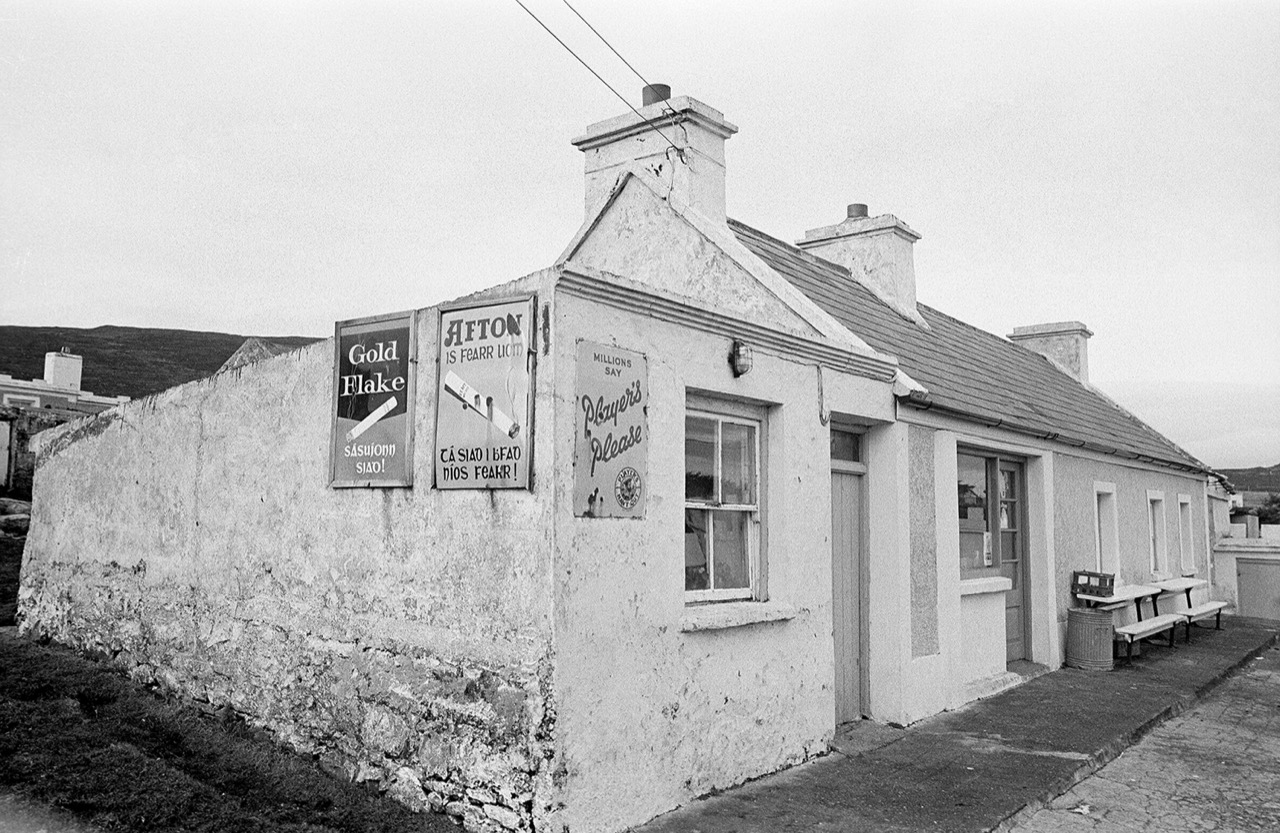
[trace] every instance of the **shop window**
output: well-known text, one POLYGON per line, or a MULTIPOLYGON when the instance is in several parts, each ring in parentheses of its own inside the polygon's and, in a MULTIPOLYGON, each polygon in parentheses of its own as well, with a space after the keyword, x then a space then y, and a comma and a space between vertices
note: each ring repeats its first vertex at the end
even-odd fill
POLYGON ((1024 497, 1023 468, 1022 463, 998 457, 961 452, 957 458, 958 501, 961 572, 962 579, 1006 574, 1001 565, 1020 562, 1024 529, 1024 497))
POLYGON ((1194 543, 1191 510, 1191 500, 1190 495, 1178 495, 1179 525, 1180 568, 1183 575, 1191 575, 1196 572, 1195 559, 1195 547, 1194 543))
POLYGON ((688 410, 685 419, 685 586, 687 601, 719 601, 759 598, 761 568, 761 486, 760 482, 763 412, 735 407, 732 414, 705 410, 688 410))
POLYGON ((1118 517, 1116 503, 1116 486, 1112 483, 1094 482, 1095 500, 1095 569, 1100 572, 1116 574, 1119 566, 1118 549, 1118 517))
POLYGON ((1150 558, 1150 571, 1153 576, 1160 577, 1168 577, 1168 559, 1164 497, 1163 492, 1155 491, 1148 491, 1149 550, 1150 558))

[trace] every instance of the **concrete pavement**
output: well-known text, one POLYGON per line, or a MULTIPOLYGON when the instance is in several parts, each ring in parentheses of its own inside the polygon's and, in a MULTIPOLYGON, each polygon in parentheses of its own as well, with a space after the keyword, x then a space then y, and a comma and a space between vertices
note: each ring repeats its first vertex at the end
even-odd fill
POLYGON ((1009 833, 1126 833, 1134 831, 1280 831, 1280 648, 1273 648, 1230 678, 1188 712, 1165 723, 1124 753, 1037 812, 1026 815, 1007 827, 1009 833))
POLYGON ((1171 649, 1148 644, 1130 666, 1120 662, 1114 672, 1087 672, 1064 668, 987 699, 924 721, 900 733, 865 723, 854 736, 852 748, 693 803, 634 829, 636 833, 778 833, 789 831, 988 831, 1036 811, 1108 762, 1161 723, 1187 710, 1231 673, 1275 643, 1280 622, 1224 617, 1223 631, 1193 629, 1192 642, 1171 649), (857 751, 859 733, 870 739, 857 751))

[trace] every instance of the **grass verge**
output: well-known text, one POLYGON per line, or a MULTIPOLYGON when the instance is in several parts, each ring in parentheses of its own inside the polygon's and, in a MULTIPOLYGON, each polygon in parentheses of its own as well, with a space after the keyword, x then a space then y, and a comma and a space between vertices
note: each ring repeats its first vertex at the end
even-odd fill
POLYGON ((19 639, 11 627, 0 631, 0 786, 73 813, 80 819, 106 831, 233 831, 287 833, 412 833, 456 833, 458 828, 444 816, 414 814, 398 803, 325 774, 311 760, 274 745, 269 738, 238 721, 215 718, 188 704, 167 700, 129 680, 107 664, 86 659, 62 647, 19 639))

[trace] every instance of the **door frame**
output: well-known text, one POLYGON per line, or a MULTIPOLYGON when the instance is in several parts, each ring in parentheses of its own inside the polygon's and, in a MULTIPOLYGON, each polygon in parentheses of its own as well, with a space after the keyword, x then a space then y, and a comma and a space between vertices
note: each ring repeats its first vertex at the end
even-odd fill
MULTIPOLYGON (((857 504, 854 508, 858 519, 858 538, 856 542, 856 577, 858 588, 858 614, 857 618, 859 667, 858 681, 860 712, 860 717, 865 718, 869 713, 869 664, 870 637, 868 624, 869 582, 867 506, 868 496, 868 468, 866 463, 829 459, 831 474, 855 475, 858 480, 857 504)), ((830 427, 831 432, 841 432, 857 436, 860 450, 865 453, 866 426, 843 424, 833 421, 830 427)), ((835 552, 833 540, 830 555, 831 562, 830 567, 834 567, 835 552)), ((835 667, 834 624, 833 620, 833 678, 835 667)), ((834 513, 834 500, 828 499, 834 513)))
POLYGON ((1031 459, 1027 454, 958 439, 956 446, 957 458, 961 455, 983 459, 986 463, 987 509, 989 533, 993 539, 993 545, 999 547, 999 472, 1005 463, 1016 465, 1020 471, 1018 500, 1019 571, 1018 590, 1005 592, 1019 592, 1022 610, 1022 641, 1024 658, 1031 661, 1034 655, 1033 606, 1034 595, 1031 591, 1031 559, 1032 555, 1029 502, 1031 498, 1029 475, 1031 459))
POLYGON ((1001 500, 999 490, 1000 472, 1008 465, 1017 473, 1017 510, 1016 525, 1018 557, 1018 587, 1016 591, 1020 597, 1023 655, 1022 659, 1030 660, 1032 653, 1032 641, 1031 616, 1029 522, 1027 476, 1027 462, 1023 457, 998 456, 995 468, 994 498, 996 510, 995 519, 998 535, 1004 531, 999 528, 999 505, 1001 500))

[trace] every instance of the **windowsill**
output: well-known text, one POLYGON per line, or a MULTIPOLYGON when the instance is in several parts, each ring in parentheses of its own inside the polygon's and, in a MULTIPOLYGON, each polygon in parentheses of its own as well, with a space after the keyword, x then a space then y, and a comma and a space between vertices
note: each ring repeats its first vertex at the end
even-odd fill
POLYGON ((795 606, 772 601, 739 601, 688 605, 683 612, 680 626, 681 632, 688 632, 725 629, 755 624, 790 620, 800 612, 795 606))
POLYGON ((1012 579, 1002 576, 989 577, 963 580, 960 583, 960 595, 963 596, 1004 592, 1012 590, 1012 579))

